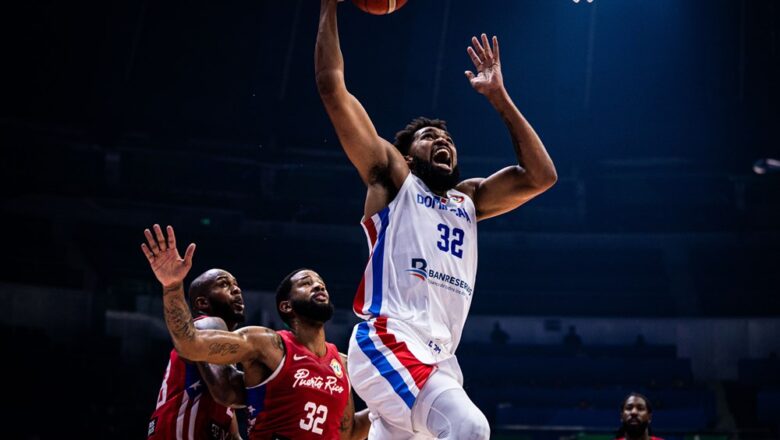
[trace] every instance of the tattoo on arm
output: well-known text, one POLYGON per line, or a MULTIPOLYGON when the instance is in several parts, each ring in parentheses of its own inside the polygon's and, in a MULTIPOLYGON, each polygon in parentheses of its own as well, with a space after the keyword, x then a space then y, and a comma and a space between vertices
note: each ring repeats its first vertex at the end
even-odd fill
POLYGON ((192 321, 192 317, 190 312, 186 305, 178 298, 178 294, 173 292, 165 292, 164 301, 166 305, 165 310, 165 315, 168 326, 171 333, 174 338, 181 338, 187 340, 192 340, 195 335, 195 328, 192 321))
POLYGON ((238 352, 239 344, 225 343, 213 343, 209 345, 209 355, 219 355, 234 354, 238 352))

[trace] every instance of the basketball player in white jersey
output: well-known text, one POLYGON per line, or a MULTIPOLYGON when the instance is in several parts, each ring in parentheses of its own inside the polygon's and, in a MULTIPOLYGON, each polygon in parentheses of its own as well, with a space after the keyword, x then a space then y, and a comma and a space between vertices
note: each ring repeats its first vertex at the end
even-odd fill
POLYGON ((477 222, 512 210, 551 187, 557 180, 556 170, 539 137, 512 102, 503 84, 497 38, 473 37, 467 52, 477 72, 464 72, 472 87, 486 98, 508 127, 518 162, 486 178, 459 179, 457 149, 443 121, 418 117, 397 134, 394 145, 381 138, 360 102, 347 90, 337 28, 337 0, 322 0, 315 56, 316 81, 319 93, 346 154, 357 169, 367 188, 363 224, 368 238, 371 255, 353 305, 356 313, 365 320, 353 329, 347 365, 354 388, 370 409, 372 422, 369 439, 409 439, 413 438, 488 439, 490 431, 486 418, 463 391, 461 371, 454 356, 472 299, 477 263, 477 222))

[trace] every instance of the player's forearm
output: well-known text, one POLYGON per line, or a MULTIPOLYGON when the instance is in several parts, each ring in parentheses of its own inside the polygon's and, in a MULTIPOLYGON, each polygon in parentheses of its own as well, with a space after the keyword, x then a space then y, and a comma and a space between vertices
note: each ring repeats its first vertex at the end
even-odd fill
POLYGON ((241 408, 245 407, 246 397, 246 391, 243 379, 243 373, 233 366, 216 365, 205 363, 197 363, 198 369, 214 400, 223 405, 234 408, 241 408))
POLYGON ((344 64, 339 42, 337 22, 337 0, 321 0, 321 7, 319 25, 315 49, 315 73, 318 90, 321 95, 326 96, 333 93, 339 85, 343 86, 344 82, 343 78, 344 64))
POLYGON ((501 117, 510 133, 518 163, 524 170, 525 179, 534 186, 545 189, 553 185, 557 180, 557 173, 554 165, 541 140, 533 128, 523 116, 513 102, 503 86, 499 91, 487 96, 488 100, 501 117))
POLYGON ((195 340, 197 330, 194 325, 191 313, 184 299, 183 283, 177 283, 176 285, 170 286, 164 286, 163 300, 165 321, 175 346, 178 352, 187 359, 196 360, 193 344, 195 340))
POLYGON ((231 392, 227 402, 232 408, 244 408, 246 405, 246 390, 243 373, 233 366, 227 368, 226 372, 228 377, 227 379, 231 392))
POLYGON ((163 300, 165 321, 177 352, 183 357, 191 361, 203 361, 226 364, 235 361, 224 361, 216 356, 211 356, 215 359, 208 359, 213 352, 222 353, 218 350, 211 350, 208 345, 220 347, 225 344, 211 344, 202 336, 204 332, 197 329, 194 324, 192 315, 184 297, 184 291, 181 283, 174 286, 164 286, 163 300))

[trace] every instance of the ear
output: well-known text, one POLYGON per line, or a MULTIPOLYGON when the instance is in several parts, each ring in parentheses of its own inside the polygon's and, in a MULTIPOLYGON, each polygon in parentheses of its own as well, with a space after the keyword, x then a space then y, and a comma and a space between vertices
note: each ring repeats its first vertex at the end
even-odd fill
POLYGON ((407 155, 403 156, 405 160, 407 165, 411 168, 413 160, 413 157, 410 155, 407 155))
POLYGON ((288 300, 284 301, 281 301, 279 305, 279 311, 280 311, 284 314, 288 314, 292 312, 292 309, 291 302, 288 300))
POLYGON ((203 296, 199 296, 201 297, 197 297, 194 303, 194 307, 196 310, 203 311, 205 312, 210 311, 210 304, 209 300, 205 297, 203 296))

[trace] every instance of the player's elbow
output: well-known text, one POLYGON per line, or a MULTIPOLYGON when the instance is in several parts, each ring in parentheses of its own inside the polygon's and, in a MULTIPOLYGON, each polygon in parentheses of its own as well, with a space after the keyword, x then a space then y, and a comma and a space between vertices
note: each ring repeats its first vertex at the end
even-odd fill
POLYGON ((550 188, 556 184, 558 180, 558 176, 555 167, 551 165, 545 172, 543 176, 541 177, 539 186, 545 191, 550 188))
POLYGON ((541 169, 529 176, 529 178, 531 185, 538 194, 546 191, 552 187, 558 180, 557 172, 553 164, 550 165, 541 169))
POLYGON ((318 92, 324 101, 328 101, 328 100, 336 97, 340 91, 344 89, 344 80, 342 71, 335 69, 325 69, 316 71, 316 83, 318 92))
POLYGON ((179 356, 189 361, 194 362, 200 362, 205 361, 204 357, 201 355, 200 350, 197 350, 197 344, 193 343, 178 341, 174 341, 174 346, 179 356))

